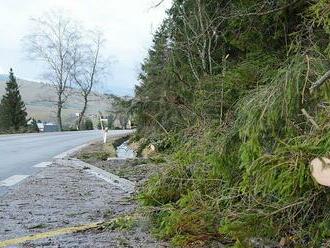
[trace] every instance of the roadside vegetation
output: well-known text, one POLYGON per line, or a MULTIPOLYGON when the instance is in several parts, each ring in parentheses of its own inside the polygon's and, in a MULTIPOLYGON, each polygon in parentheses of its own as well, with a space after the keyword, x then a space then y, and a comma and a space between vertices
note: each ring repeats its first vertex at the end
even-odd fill
POLYGON ((265 1, 174 0, 166 19, 154 36, 154 44, 142 66, 141 85, 136 88, 136 95, 131 104, 137 126, 136 140, 145 136, 147 143, 154 145, 168 160, 162 172, 148 180, 140 195, 141 202, 149 208, 154 222, 155 232, 160 238, 171 240, 174 245, 180 246, 198 244, 202 246, 213 240, 237 247, 254 247, 260 238, 262 244, 280 245, 284 247, 327 247, 330 233, 329 190, 315 183, 312 179, 309 164, 314 157, 329 156, 330 144, 329 114, 330 42, 330 0, 309 1, 295 0, 265 1))
POLYGON ((91 145, 81 151, 76 155, 78 159, 80 159, 84 161, 85 162, 93 164, 96 162, 101 161, 107 161, 108 158, 113 158, 117 156, 116 149, 116 148, 124 142, 129 139, 128 135, 123 137, 117 138, 112 138, 107 141, 107 143, 96 142, 91 144, 91 145))
POLYGON ((112 157, 116 157, 116 150, 113 142, 116 140, 110 140, 105 144, 101 143, 102 142, 92 144, 85 149, 81 149, 83 150, 77 154, 77 158, 84 161, 85 162, 89 163, 93 163, 97 161, 107 161, 108 158, 112 157))

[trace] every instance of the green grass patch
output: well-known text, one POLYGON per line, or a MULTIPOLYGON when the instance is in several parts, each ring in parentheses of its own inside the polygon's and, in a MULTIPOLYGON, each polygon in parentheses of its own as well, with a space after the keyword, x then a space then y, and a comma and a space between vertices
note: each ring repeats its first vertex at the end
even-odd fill
POLYGON ((128 230, 132 229, 135 225, 136 223, 136 219, 130 216, 122 216, 108 222, 102 224, 102 228, 106 229, 107 230, 128 230))

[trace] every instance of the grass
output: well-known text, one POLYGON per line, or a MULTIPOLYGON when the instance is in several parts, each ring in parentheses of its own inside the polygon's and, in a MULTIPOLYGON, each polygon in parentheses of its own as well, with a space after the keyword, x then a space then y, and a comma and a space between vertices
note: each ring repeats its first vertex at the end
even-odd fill
POLYGON ((172 145, 171 154, 165 170, 148 181, 140 195, 140 202, 149 207, 154 223, 156 235, 163 239, 170 239, 175 246, 185 246, 198 241, 206 243, 216 240, 238 247, 250 247, 252 238, 257 237, 267 242, 278 243, 283 237, 290 247, 320 247, 330 236, 330 217, 327 209, 330 197, 328 189, 315 183, 310 175, 309 163, 314 157, 330 156, 330 133, 328 107, 321 109, 316 106, 320 99, 328 102, 328 97, 321 92, 314 95, 302 95, 306 83, 305 74, 307 69, 305 61, 298 56, 284 65, 270 81, 256 89, 251 89, 235 106, 234 118, 222 129, 214 125, 204 126, 197 135, 181 132, 182 139, 189 142, 179 142, 172 145), (315 115, 315 119, 321 128, 317 130, 308 121, 301 112, 302 107, 315 115))
POLYGON ((110 157, 116 157, 116 150, 114 144, 115 140, 113 139, 108 141, 109 142, 105 144, 101 143, 97 143, 92 145, 78 153, 77 158, 88 163, 91 163, 97 161, 105 161, 110 157))
POLYGON ((112 230, 118 230, 122 231, 125 230, 129 230, 133 228, 136 223, 136 219, 130 216, 121 216, 119 217, 114 219, 108 222, 102 224, 101 227, 103 229, 114 231, 112 230))
POLYGON ((108 158, 117 156, 116 152, 116 148, 120 145, 125 141, 129 139, 129 136, 124 136, 124 137, 109 139, 108 140, 106 144, 100 143, 102 142, 92 144, 92 145, 84 149, 80 152, 77 154, 77 158, 84 161, 88 163, 91 163, 99 161, 106 161, 108 158))

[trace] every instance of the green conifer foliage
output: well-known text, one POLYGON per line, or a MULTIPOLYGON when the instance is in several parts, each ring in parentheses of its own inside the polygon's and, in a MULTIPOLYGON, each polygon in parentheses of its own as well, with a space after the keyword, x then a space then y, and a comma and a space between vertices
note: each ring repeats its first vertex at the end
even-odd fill
POLYGON ((317 157, 330 157, 330 102, 328 73, 330 64, 330 0, 307 1, 301 0, 234 0, 230 1, 208 0, 173 0, 166 19, 154 36, 154 42, 142 66, 141 83, 136 89, 132 107, 137 127, 136 139, 143 137, 143 144, 153 144, 166 160, 159 173, 149 179, 142 189, 139 198, 151 211, 156 234, 161 238, 171 240, 174 245, 181 247, 218 247, 213 241, 228 244, 232 247, 268 247, 268 243, 274 243, 270 247, 329 247, 330 239, 330 189, 314 182, 310 169, 310 162, 317 157), (326 79, 320 88, 313 88, 322 78, 326 79), (256 236, 261 242, 256 245, 256 236))
POLYGON ((27 127, 27 118, 26 120, 27 115, 26 108, 21 96, 17 82, 12 69, 10 69, 9 80, 6 85, 6 92, 1 101, 0 106, 0 130, 12 130, 17 131, 21 128, 27 127))

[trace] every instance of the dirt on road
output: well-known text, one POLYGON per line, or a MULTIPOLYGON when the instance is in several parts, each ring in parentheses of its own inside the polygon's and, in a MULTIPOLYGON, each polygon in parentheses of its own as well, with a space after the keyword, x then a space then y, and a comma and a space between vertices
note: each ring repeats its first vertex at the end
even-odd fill
MULTIPOLYGON (((4 196, 0 198, 0 247, 57 247, 168 247, 168 245, 153 239, 148 230, 148 220, 137 212, 137 204, 134 198, 134 194, 125 192, 122 188, 108 182, 90 171, 91 169, 84 166, 77 166, 77 160, 65 159, 58 159, 38 174, 29 178, 13 188, 4 196)), ((115 169, 119 167, 117 161, 106 161, 108 167, 113 163, 115 169)))

